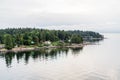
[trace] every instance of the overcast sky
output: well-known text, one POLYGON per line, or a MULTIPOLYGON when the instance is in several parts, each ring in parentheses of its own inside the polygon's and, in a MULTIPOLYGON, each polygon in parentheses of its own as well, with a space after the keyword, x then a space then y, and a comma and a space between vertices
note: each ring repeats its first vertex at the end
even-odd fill
POLYGON ((120 0, 0 0, 0 28, 17 27, 35 27, 39 28, 56 29, 63 29, 67 30, 72 29, 72 30, 76 29, 85 30, 90 30, 102 32, 120 32, 120 0))

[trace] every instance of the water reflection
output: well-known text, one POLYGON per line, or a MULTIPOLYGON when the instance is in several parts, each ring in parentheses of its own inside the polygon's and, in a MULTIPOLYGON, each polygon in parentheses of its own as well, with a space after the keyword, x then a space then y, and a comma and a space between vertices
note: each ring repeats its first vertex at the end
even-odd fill
POLYGON ((73 56, 74 55, 76 55, 80 53, 81 50, 82 52, 83 47, 79 48, 71 48, 73 56))
MULTIPOLYGON (((27 64, 29 63, 29 59, 32 58, 34 60, 39 59, 40 61, 44 60, 48 61, 47 60, 55 59, 59 58, 64 55, 65 56, 67 56, 69 49, 70 48, 55 48, 53 49, 44 49, 33 51, 20 52, 14 53, 16 52, 11 52, 0 54, 0 57, 5 59, 6 65, 7 67, 11 67, 11 66, 13 59, 17 59, 16 60, 18 64, 21 60, 24 60, 26 65, 27 64)), ((74 48, 72 49, 71 47, 70 51, 71 49, 74 55, 76 54, 79 54, 82 49, 83 48, 74 48)))

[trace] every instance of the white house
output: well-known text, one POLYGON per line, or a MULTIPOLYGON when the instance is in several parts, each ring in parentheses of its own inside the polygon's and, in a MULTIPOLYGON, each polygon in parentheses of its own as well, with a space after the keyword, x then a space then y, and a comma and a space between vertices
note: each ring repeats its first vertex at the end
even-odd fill
POLYGON ((51 45, 51 42, 49 41, 45 41, 44 44, 51 45))

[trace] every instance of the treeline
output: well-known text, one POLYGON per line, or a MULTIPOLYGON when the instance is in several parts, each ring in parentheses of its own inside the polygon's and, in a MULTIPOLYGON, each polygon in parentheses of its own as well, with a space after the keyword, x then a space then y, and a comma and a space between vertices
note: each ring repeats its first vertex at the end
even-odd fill
POLYGON ((7 49, 10 49, 17 45, 17 46, 24 45, 37 45, 41 44, 46 41, 56 42, 57 41, 62 41, 68 43, 68 42, 75 43, 82 43, 85 37, 88 36, 86 37, 90 36, 94 38, 102 38, 103 36, 98 33, 94 32, 86 31, 78 31, 80 30, 72 31, 56 30, 49 30, 43 29, 27 28, 10 28, 6 29, 1 29, 0 32, 0 42, 1 44, 5 44, 7 49))

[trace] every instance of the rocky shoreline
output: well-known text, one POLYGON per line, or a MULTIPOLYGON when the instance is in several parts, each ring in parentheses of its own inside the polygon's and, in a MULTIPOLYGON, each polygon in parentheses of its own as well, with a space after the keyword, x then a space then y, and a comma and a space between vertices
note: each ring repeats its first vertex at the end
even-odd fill
POLYGON ((86 45, 93 44, 89 42, 85 42, 87 43, 77 44, 72 44, 68 46, 50 46, 36 47, 24 47, 26 46, 22 47, 17 47, 10 50, 4 49, 5 48, 1 49, 0 48, 0 53, 14 52, 20 52, 27 51, 38 50, 43 49, 56 48, 80 48, 85 46, 86 45))
POLYGON ((27 46, 16 47, 10 50, 8 50, 4 48, 0 49, 0 53, 4 53, 13 52, 19 52, 30 51, 44 49, 57 48, 81 48, 85 46, 86 45, 96 45, 96 43, 94 42, 84 42, 80 44, 73 44, 65 46, 45 46, 41 47, 33 46, 35 47, 27 46))

